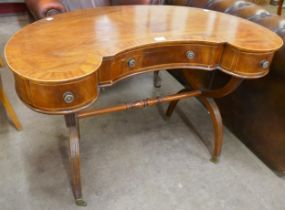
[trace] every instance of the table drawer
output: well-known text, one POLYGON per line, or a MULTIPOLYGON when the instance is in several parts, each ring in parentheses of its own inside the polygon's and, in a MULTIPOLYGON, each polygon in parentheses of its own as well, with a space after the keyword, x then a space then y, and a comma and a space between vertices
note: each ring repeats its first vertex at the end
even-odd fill
POLYGON ((176 68, 183 67, 190 67, 188 66, 210 68, 215 66, 220 59, 222 52, 222 46, 216 45, 190 44, 179 44, 177 45, 166 46, 156 47, 152 46, 138 49, 122 53, 116 56, 112 64, 111 69, 111 80, 116 80, 122 77, 140 72, 140 71, 166 69, 176 67, 176 68))
POLYGON ((33 108, 42 112, 49 113, 57 114, 72 112, 75 110, 80 109, 89 104, 96 99, 98 95, 97 81, 97 73, 95 73, 76 81, 72 81, 68 83, 56 84, 40 83, 36 83, 32 81, 28 81, 23 78, 19 77, 15 77, 16 81, 16 87, 17 93, 22 100, 28 105, 33 108))
POLYGON ((221 56, 222 48, 217 46, 200 45, 194 44, 187 44, 189 45, 168 46, 157 48, 144 50, 143 55, 142 66, 145 67, 151 66, 168 65, 175 64, 177 67, 177 64, 196 66, 202 66, 206 67, 215 65, 220 57, 221 56))
POLYGON ((230 73, 241 76, 245 78, 250 77, 252 78, 257 77, 255 78, 261 77, 265 75, 269 72, 271 62, 272 62, 273 57, 273 53, 271 52, 263 53, 259 53, 243 52, 227 46, 224 50, 223 56, 220 63, 221 68, 230 73))

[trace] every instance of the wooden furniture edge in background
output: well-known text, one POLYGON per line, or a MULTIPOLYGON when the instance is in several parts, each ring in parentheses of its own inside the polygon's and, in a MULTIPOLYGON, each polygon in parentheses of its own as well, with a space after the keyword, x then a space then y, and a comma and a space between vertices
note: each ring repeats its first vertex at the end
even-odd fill
MULTIPOLYGON (((1 73, 0 75, 0 101, 2 104, 10 120, 13 125, 17 130, 21 130, 22 128, 22 126, 11 104, 4 91, 3 84, 2 86, 1 73)), ((0 68, 4 67, 3 66, 3 62, 0 56, 0 68)))
POLYGON ((278 5, 278 7, 277 14, 281 16, 282 14, 283 6, 284 0, 279 0, 278 5))

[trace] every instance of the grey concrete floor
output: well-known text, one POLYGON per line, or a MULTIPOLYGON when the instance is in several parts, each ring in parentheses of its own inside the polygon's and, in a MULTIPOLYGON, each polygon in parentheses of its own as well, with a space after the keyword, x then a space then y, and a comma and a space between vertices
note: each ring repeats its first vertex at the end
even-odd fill
MULTIPOLYGON (((277 176, 272 172, 231 133, 226 128, 224 134, 224 145, 221 160, 217 165, 209 161, 210 156, 208 149, 213 139, 213 130, 209 116, 205 109, 194 99, 189 99, 181 102, 171 119, 166 120, 163 114, 166 105, 143 109, 106 115, 81 121, 81 162, 84 198, 88 203, 87 207, 81 209, 104 210, 235 210, 285 210, 285 179, 277 176)), ((49 209, 53 210, 80 209, 74 205, 68 177, 68 160, 66 152, 66 144, 69 137, 62 117, 45 115, 34 112, 27 108, 17 97, 14 88, 12 74, 4 67, 1 72, 5 90, 18 114, 24 129, 18 133, 9 123, 2 107, 0 117, 0 210, 44 210, 49 209)), ((128 79, 102 91, 101 97, 95 105, 97 107, 120 103, 160 95, 164 95, 178 91, 181 87, 173 78, 166 73, 162 73, 163 82, 161 90, 152 87, 152 74, 146 74, 128 79)), ((8 16, 0 18, 0 48, 2 53, 5 43, 11 35, 27 22, 26 16, 8 16)))

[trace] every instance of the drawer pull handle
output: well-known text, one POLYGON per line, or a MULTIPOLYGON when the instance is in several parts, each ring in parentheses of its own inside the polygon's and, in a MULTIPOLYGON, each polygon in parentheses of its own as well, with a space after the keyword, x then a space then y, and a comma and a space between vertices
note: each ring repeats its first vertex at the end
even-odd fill
POLYGON ((136 66, 136 62, 135 59, 129 59, 128 61, 128 65, 130 68, 134 68, 136 66))
POLYGON ((68 104, 72 103, 74 100, 74 96, 72 92, 68 91, 69 92, 65 92, 63 95, 64 102, 68 104))
POLYGON ((195 53, 192 51, 190 50, 186 52, 186 57, 190 60, 194 59, 195 57, 195 53))
POLYGON ((270 62, 266 60, 262 60, 260 63, 261 68, 266 69, 268 69, 270 65, 270 62))

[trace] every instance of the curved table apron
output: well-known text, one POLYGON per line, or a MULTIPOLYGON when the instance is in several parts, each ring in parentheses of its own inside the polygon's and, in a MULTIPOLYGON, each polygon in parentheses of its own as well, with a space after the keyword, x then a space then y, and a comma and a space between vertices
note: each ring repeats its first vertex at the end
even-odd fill
POLYGON ((70 156, 71 176, 74 196, 78 205, 87 205, 82 199, 80 179, 80 167, 78 119, 118 111, 134 108, 141 108, 159 103, 171 102, 166 114, 170 116, 179 100, 196 96, 209 111, 215 130, 215 143, 211 158, 216 161, 221 152, 223 127, 221 117, 217 106, 212 98, 223 97, 236 89, 243 79, 251 79, 263 77, 267 74, 274 54, 283 44, 282 40, 274 33, 258 25, 240 18, 212 11, 192 8, 168 6, 113 6, 72 12, 51 17, 38 21, 24 28, 13 36, 9 41, 5 49, 5 54, 8 65, 14 74, 17 93, 23 102, 34 110, 44 113, 65 115, 66 123, 70 130, 70 156), (97 110, 86 110, 87 106, 98 99, 100 86, 110 86, 121 79, 141 73, 169 69, 198 69, 210 71, 220 70, 232 76, 231 80, 224 87, 217 90, 202 90, 197 87, 192 89, 185 89, 176 94, 159 98, 154 98, 97 110))

